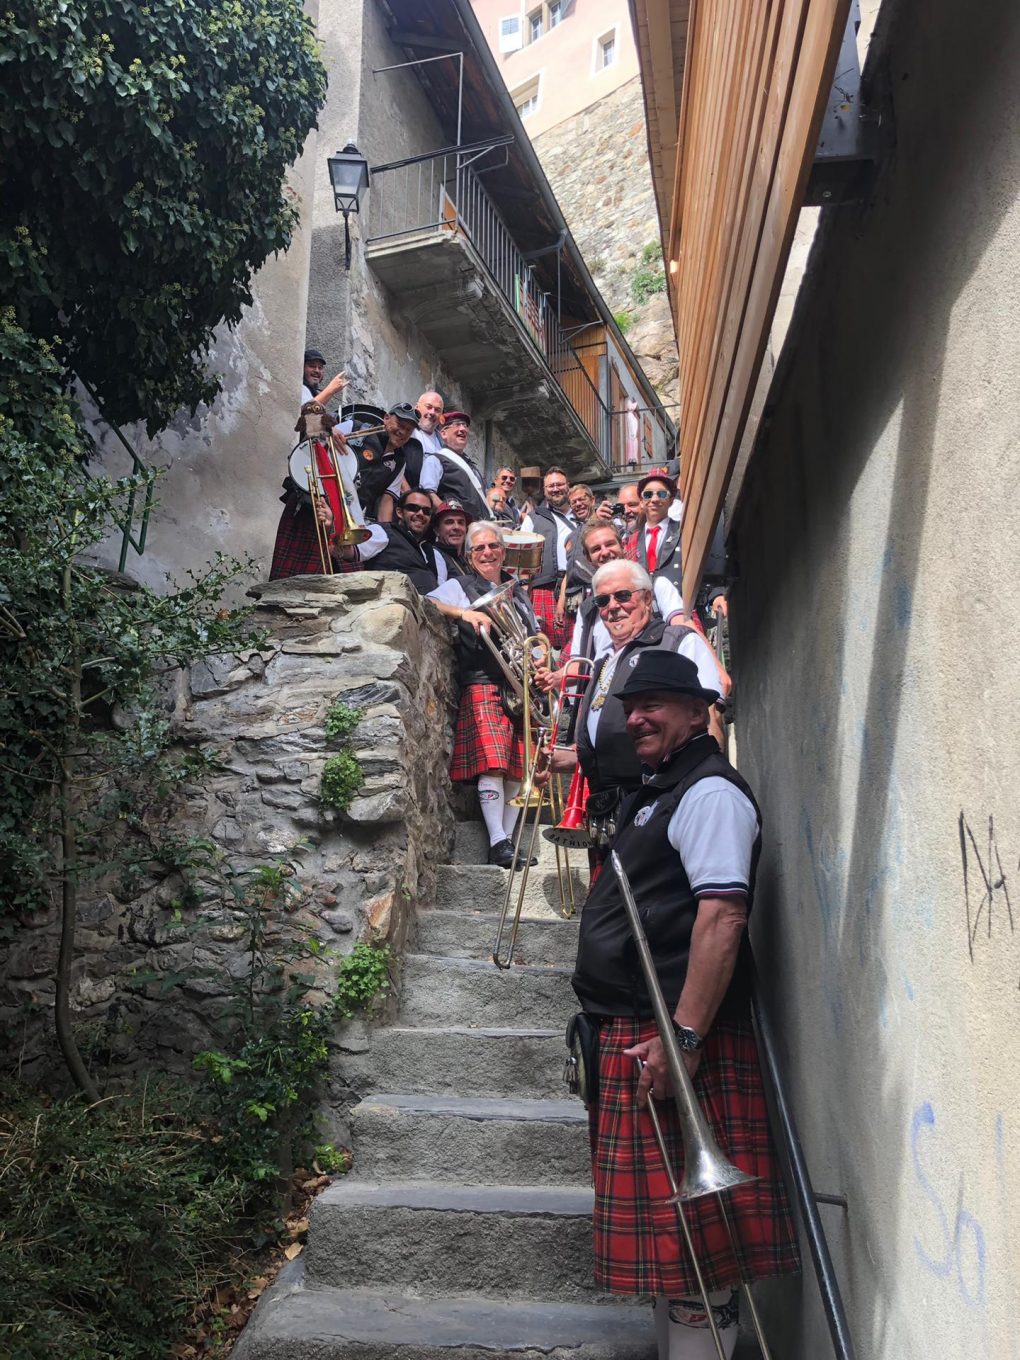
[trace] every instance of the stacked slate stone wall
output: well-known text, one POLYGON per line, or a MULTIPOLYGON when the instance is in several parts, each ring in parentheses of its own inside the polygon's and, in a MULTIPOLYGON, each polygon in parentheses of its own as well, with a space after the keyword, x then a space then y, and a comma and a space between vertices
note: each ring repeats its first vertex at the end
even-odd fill
MULTIPOLYGON (((193 876, 198 901, 187 903, 182 875, 165 863, 146 862, 127 888, 121 876, 82 889, 72 999, 73 1017, 82 1047, 113 1071, 183 1071, 210 1040, 230 993, 226 979, 244 969, 243 927, 223 874, 283 864, 294 907, 292 919, 310 928, 334 956, 321 967, 324 989, 340 955, 361 939, 389 942, 399 955, 415 904, 434 892, 435 866, 447 859, 454 826, 446 771, 455 698, 448 626, 401 575, 368 572, 330 578, 298 577, 261 586, 254 612, 269 638, 261 652, 200 665, 181 681, 174 714, 176 739, 186 747, 216 748, 219 766, 167 819, 167 830, 210 843, 218 868, 193 876), (321 770, 331 752, 324 729, 325 712, 336 698, 363 712, 348 744, 364 773, 364 784, 345 812, 324 809, 319 802, 321 770), (158 981, 139 982, 147 973, 173 984, 160 996, 158 981)), ((4 1037, 3 1065, 42 1079, 62 1080, 52 1016, 58 924, 55 913, 20 922, 11 940, 0 943, 0 1032, 4 1037)))

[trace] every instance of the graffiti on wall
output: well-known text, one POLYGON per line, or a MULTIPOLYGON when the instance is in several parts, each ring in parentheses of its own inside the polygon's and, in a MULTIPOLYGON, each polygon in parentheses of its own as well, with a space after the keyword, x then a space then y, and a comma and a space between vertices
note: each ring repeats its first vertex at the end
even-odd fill
MULTIPOLYGON (((993 815, 989 814, 986 828, 979 823, 977 833, 962 809, 958 821, 969 959, 973 964, 979 951, 1000 951, 1004 948, 1018 943, 1009 883, 993 815)), ((1020 989, 1020 961, 1018 961, 1017 985, 1020 989)))

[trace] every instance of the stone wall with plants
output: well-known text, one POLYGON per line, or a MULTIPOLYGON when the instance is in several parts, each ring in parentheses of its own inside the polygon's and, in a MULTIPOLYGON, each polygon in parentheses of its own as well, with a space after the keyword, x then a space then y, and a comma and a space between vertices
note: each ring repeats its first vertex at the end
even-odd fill
MULTIPOLYGON (((293 578, 255 588, 259 650, 198 662, 170 693, 174 747, 185 756, 204 753, 200 771, 167 799, 153 798, 111 872, 81 886, 71 1001, 72 1022, 84 1059, 107 1079, 120 1073, 185 1071, 197 1054, 219 1044, 225 1012, 241 1013, 246 989, 272 992, 266 970, 302 980, 302 1005, 320 1009, 337 990, 337 963, 361 942, 401 949, 414 903, 432 894, 435 863, 445 860, 453 828, 445 775, 454 698, 448 629, 403 578, 391 574, 362 573, 330 578, 293 578)), ((59 930, 56 910, 28 914, 0 945, 0 1025, 5 1036, 5 1064, 36 1082, 62 1078, 52 1039, 53 980, 59 930)), ((341 982, 358 1002, 358 988, 379 985, 363 952, 341 982)))
POLYGON ((653 386, 665 402, 676 401, 677 357, 662 262, 657 211, 647 153, 646 131, 640 79, 636 78, 604 98, 535 138, 535 148, 573 235, 597 284, 653 386))

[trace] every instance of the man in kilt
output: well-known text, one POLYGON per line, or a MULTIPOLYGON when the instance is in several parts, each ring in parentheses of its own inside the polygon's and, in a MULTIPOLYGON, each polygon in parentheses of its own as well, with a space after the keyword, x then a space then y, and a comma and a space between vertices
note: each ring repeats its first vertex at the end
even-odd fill
MULTIPOLYGON (((518 810, 507 805, 520 789, 523 772, 523 726, 520 718, 511 719, 503 702, 503 672, 478 634, 492 625, 488 615, 472 608, 475 601, 513 579, 502 572, 505 552, 501 533, 491 521, 476 521, 469 526, 464 541, 468 572, 451 578, 428 595, 445 615, 458 621, 456 644, 461 691, 450 770, 452 781, 477 783, 478 799, 490 842, 488 862, 508 869, 513 861, 513 834, 518 810)), ((537 631, 537 624, 523 589, 514 582, 512 600, 529 636, 537 631)))
MULTIPOLYGON (((692 660, 672 652, 648 648, 636 654, 619 693, 631 739, 642 765, 643 783, 621 807, 614 845, 630 878, 679 1044, 703 1111, 725 1156, 758 1179, 725 1194, 736 1243, 735 1253, 714 1196, 689 1202, 684 1209, 727 1356, 732 1354, 737 1335, 736 1287, 741 1283, 798 1270, 796 1236, 771 1137, 750 1012, 750 958, 746 929, 761 841, 761 818, 751 791, 708 733, 708 708, 718 693, 704 687, 692 660)), ((589 1108, 595 1202, 596 1278, 611 1294, 654 1296, 660 1360, 714 1360, 716 1353, 693 1271, 678 1229, 666 1174, 646 1107, 649 1093, 655 1098, 678 1180, 684 1171, 681 1129, 661 1043, 615 875, 604 871, 595 882, 584 905, 573 986, 584 1008, 599 1025, 598 1091, 589 1108)))

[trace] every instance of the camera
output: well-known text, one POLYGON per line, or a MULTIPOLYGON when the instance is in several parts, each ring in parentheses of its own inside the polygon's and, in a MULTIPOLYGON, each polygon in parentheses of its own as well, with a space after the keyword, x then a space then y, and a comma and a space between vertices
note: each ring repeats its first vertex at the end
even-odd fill
POLYGON ((625 508, 624 504, 620 502, 617 502, 612 505, 612 514, 614 518, 620 517, 621 519, 625 514, 625 508))

